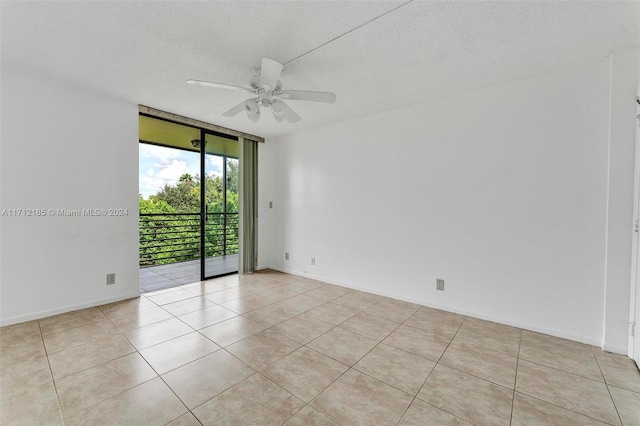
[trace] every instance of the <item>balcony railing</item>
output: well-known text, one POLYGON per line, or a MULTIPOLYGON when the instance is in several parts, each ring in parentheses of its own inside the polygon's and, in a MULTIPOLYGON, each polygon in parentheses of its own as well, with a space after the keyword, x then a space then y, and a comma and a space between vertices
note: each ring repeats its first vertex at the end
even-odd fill
MULTIPOLYGON (((140 267, 151 266, 199 259, 201 247, 200 234, 200 224, 201 216, 197 213, 140 213, 139 223, 140 237, 140 267)), ((238 213, 207 213, 205 224, 205 257, 215 257, 238 253, 238 213)))

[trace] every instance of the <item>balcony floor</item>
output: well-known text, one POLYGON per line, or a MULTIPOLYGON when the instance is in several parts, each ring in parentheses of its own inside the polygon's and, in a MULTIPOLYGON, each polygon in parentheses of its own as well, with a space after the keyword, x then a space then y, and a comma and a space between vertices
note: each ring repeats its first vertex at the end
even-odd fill
MULTIPOLYGON (((200 260, 194 260, 192 261, 182 262, 142 268, 139 269, 139 278, 140 292, 142 293, 169 288, 200 281, 200 260)), ((206 260, 206 271, 211 275, 219 275, 237 272, 238 268, 238 254, 208 258, 206 260)))

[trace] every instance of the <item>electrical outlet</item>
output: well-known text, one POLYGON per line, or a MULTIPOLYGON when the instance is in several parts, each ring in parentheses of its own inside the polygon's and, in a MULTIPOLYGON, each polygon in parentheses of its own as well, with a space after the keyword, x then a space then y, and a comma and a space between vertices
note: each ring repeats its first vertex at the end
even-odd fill
POLYGON ((108 273, 106 277, 106 284, 108 285, 112 285, 116 283, 116 274, 114 273, 108 273))
POLYGON ((442 279, 437 279, 436 284, 436 288, 437 290, 444 291, 444 280, 442 279))
POLYGON ((289 260, 289 253, 287 252, 285 252, 285 260, 289 260))
POLYGON ((311 260, 311 265, 314 265, 314 267, 316 263, 315 258, 312 257, 311 260))

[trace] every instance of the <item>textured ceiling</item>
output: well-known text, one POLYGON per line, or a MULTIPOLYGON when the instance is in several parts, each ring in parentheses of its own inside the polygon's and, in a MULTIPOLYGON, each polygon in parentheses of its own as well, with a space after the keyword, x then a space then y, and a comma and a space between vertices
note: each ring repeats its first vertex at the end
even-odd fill
POLYGON ((640 2, 429 2, 416 0, 412 2, 359 1, 163 2, 144 1, 134 2, 8 2, 0 2, 2 68, 57 81, 264 137, 282 135, 424 101, 433 98, 531 75, 607 55, 611 52, 640 45, 640 2), (303 118, 298 124, 277 123, 267 114, 257 123, 250 122, 244 114, 229 118, 220 114, 248 97, 244 93, 187 85, 186 79, 199 79, 245 86, 263 56, 285 63, 347 32, 344 36, 285 66, 281 79, 285 89, 335 91, 339 100, 333 105, 287 101, 303 118))

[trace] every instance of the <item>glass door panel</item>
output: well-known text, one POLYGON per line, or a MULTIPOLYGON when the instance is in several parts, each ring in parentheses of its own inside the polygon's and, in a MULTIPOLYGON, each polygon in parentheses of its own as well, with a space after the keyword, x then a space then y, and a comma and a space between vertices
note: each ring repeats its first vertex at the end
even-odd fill
POLYGON ((202 279, 238 272, 238 141, 203 132, 205 144, 201 152, 201 206, 202 210, 201 239, 202 246, 201 259, 202 279))

